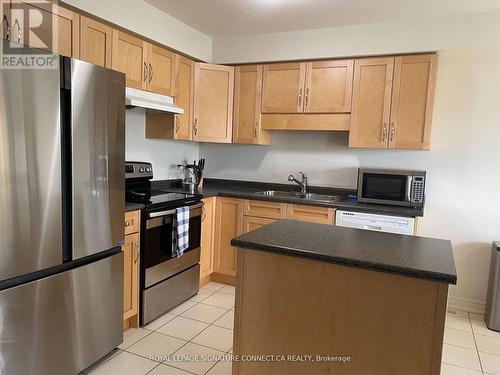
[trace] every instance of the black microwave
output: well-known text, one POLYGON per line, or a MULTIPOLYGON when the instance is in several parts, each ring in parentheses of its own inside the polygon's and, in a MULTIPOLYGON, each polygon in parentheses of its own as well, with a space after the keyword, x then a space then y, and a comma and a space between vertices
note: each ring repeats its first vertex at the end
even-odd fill
POLYGON ((357 198, 358 202, 393 205, 420 208, 424 207, 425 195, 426 171, 397 170, 375 169, 368 169, 360 168, 358 175, 358 187, 357 198))

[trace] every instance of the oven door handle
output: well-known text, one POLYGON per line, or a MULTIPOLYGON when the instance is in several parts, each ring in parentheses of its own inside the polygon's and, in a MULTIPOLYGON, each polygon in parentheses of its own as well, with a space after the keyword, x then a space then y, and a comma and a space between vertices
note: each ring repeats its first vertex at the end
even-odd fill
MULTIPOLYGON (((171 215, 175 214, 176 210, 175 209, 171 209, 171 210, 164 211, 154 212, 148 214, 148 218, 156 218, 158 217, 171 215)), ((195 209, 200 208, 203 206, 203 202, 190 206, 189 205, 190 211, 195 209)))

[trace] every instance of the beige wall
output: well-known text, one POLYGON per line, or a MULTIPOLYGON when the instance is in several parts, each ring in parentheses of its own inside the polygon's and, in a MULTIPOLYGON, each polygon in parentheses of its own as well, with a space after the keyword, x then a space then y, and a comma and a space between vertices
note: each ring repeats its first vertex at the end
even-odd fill
POLYGON ((500 107, 498 103, 498 90, 500 86, 500 49, 455 49, 440 51, 431 151, 388 151, 347 149, 348 136, 346 132, 307 133, 293 132, 275 133, 272 146, 250 146, 202 144, 200 148, 200 156, 207 158, 206 175, 212 177, 270 181, 286 183, 287 174, 301 170, 308 174, 310 184, 356 188, 356 169, 361 166, 368 167, 423 169, 428 171, 427 199, 425 213, 420 225, 420 235, 452 240, 458 275, 458 285, 451 288, 451 305, 478 311, 484 309, 491 245, 492 240, 500 240, 500 107))
POLYGON ((211 38, 163 12, 140 0, 65 0, 66 3, 71 5, 149 38, 198 59, 205 61, 211 61, 212 42, 211 38))
POLYGON ((372 24, 281 33, 221 38, 213 38, 212 60, 216 63, 231 63, 269 61, 311 58, 354 56, 428 51, 461 48, 479 48, 497 45, 500 32, 500 13, 489 13, 456 17, 436 18, 419 18, 412 21, 372 24))
POLYGON ((174 179, 183 177, 176 166, 184 161, 192 162, 199 159, 199 144, 194 142, 176 141, 172 141, 157 139, 145 139, 145 114, 144 109, 138 108, 126 111, 126 160, 151 162, 153 164, 154 180, 174 179))

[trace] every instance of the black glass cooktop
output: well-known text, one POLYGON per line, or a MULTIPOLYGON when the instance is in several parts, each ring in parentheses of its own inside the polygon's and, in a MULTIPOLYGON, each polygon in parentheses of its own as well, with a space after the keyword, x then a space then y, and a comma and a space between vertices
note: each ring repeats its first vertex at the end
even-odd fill
POLYGON ((126 196, 126 200, 127 202, 144 204, 146 209, 154 209, 164 207, 178 206, 188 202, 200 200, 200 197, 195 195, 190 194, 170 192, 158 190, 138 189, 140 190, 127 191, 126 196))

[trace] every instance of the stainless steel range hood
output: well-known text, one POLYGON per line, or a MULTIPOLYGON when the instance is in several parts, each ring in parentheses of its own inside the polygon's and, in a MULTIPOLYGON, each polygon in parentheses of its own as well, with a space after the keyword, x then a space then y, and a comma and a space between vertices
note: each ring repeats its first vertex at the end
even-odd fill
POLYGON ((176 114, 183 114, 184 110, 174 104, 173 97, 169 96, 162 95, 128 87, 126 89, 126 102, 127 108, 134 107, 141 107, 153 112, 164 112, 176 114))

